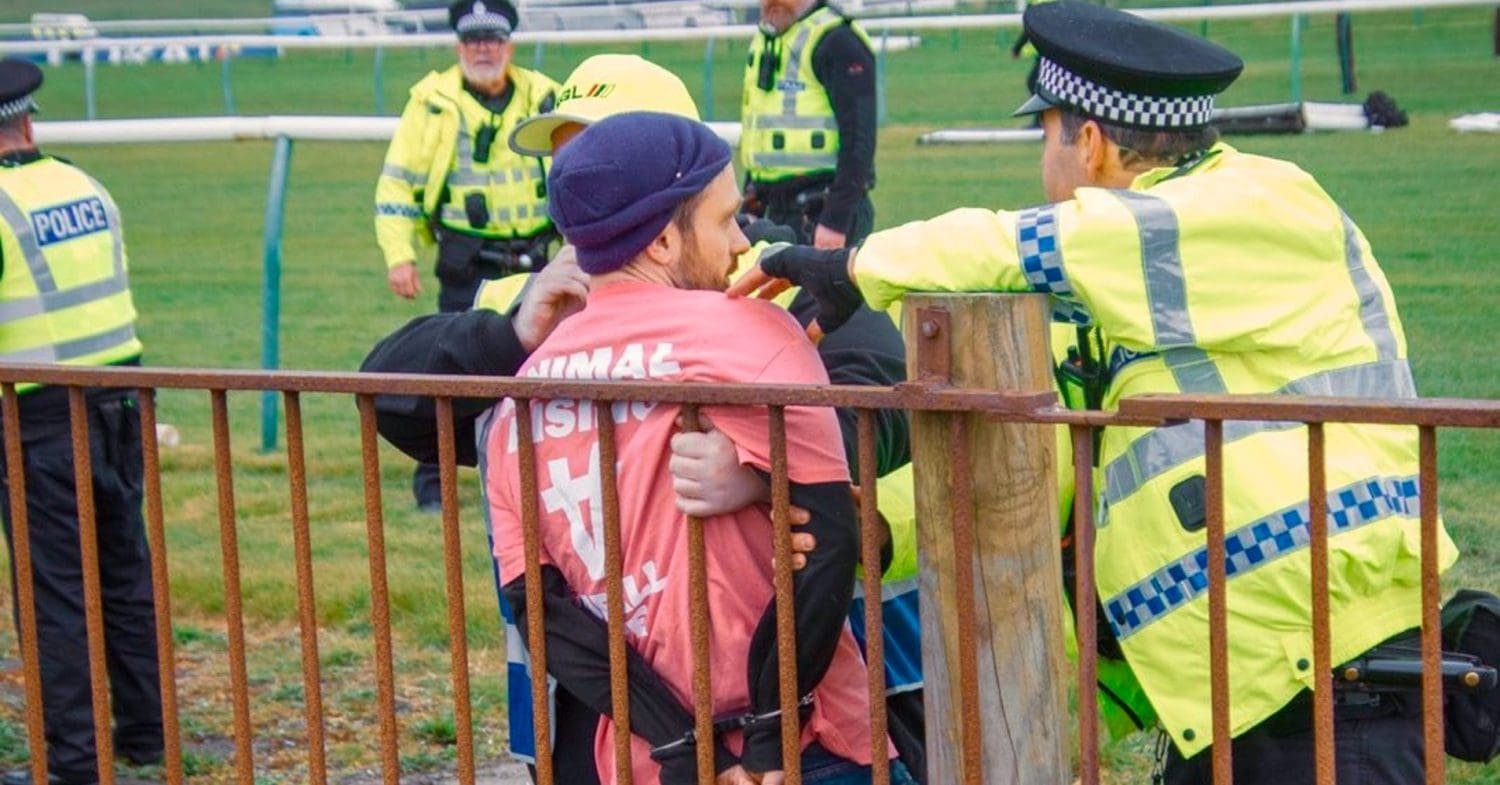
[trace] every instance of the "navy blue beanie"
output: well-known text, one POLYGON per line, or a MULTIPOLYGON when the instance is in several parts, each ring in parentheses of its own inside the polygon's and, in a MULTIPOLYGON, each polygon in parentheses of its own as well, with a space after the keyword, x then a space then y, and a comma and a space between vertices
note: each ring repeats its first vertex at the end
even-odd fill
POLYGON ((591 125, 558 152, 548 179, 549 213, 566 240, 576 247, 579 267, 590 275, 615 271, 630 261, 666 227, 678 205, 704 190, 730 163, 731 148, 702 123, 671 114, 648 112, 631 112, 611 116, 591 125))

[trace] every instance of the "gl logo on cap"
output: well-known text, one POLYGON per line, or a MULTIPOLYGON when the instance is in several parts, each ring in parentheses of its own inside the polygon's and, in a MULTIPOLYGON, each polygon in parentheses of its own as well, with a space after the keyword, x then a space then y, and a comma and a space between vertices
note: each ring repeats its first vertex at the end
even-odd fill
POLYGON ((565 87, 558 97, 557 103, 560 105, 570 100, 581 98, 603 98, 615 91, 616 85, 611 83, 596 83, 585 88, 575 85, 569 85, 565 87))

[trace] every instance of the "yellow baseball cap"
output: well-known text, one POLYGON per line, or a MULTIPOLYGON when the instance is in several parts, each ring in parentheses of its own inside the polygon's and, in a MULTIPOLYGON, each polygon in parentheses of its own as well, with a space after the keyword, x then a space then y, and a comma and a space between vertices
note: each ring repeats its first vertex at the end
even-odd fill
POLYGON ((559 93, 554 111, 529 118, 517 126, 509 138, 509 146, 518 154, 530 156, 552 156, 552 133, 566 123, 589 124, 618 113, 634 111, 650 111, 674 114, 694 120, 701 119, 696 104, 679 77, 659 66, 636 55, 604 54, 588 58, 573 71, 559 93))

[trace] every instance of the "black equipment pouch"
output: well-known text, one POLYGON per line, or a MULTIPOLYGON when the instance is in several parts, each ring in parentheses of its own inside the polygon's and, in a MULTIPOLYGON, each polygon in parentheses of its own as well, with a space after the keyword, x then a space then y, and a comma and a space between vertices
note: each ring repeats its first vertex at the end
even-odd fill
MULTIPOLYGON (((1445 690, 1445 747, 1448 755, 1461 760, 1484 763, 1500 757, 1500 689, 1491 678, 1487 687, 1480 685, 1470 688, 1448 686, 1445 690)), ((1487 592, 1465 589, 1457 592, 1443 608, 1441 614, 1444 648, 1473 656, 1492 668, 1500 665, 1500 598, 1487 592)))
POLYGON ((438 254, 435 269, 436 276, 442 281, 456 283, 465 283, 475 280, 477 273, 475 263, 478 259, 484 244, 484 238, 443 230, 438 237, 438 254))

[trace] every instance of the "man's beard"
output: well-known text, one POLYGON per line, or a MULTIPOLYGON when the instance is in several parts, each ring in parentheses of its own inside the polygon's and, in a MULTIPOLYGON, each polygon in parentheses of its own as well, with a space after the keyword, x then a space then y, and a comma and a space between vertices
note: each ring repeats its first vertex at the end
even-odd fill
POLYGON ((732 263, 712 264, 707 260, 699 256, 695 250, 689 250, 690 246, 684 249, 684 257, 681 263, 681 288, 691 290, 714 291, 725 291, 729 284, 729 274, 733 267, 732 263))
POLYGON ((461 62, 460 64, 465 80, 477 87, 488 87, 498 81, 503 75, 506 67, 501 62, 489 65, 473 64, 461 62))

